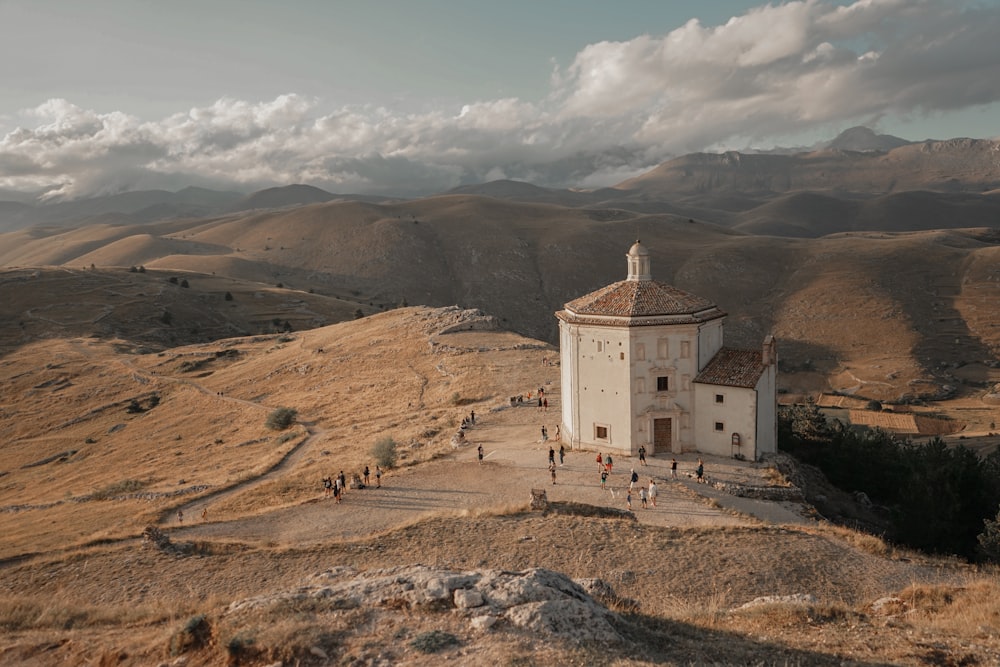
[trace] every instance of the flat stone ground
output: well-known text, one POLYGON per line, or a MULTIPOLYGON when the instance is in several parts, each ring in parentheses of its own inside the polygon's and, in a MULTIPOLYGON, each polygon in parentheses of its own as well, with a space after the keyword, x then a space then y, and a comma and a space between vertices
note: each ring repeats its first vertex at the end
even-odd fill
MULTIPOLYGON (((382 476, 382 487, 348 491, 339 505, 330 498, 324 498, 317 479, 317 500, 230 522, 211 522, 183 526, 169 524, 175 537, 190 539, 206 538, 269 543, 304 543, 340 538, 363 537, 389 530, 430 515, 523 507, 529 502, 531 489, 545 489, 549 501, 570 501, 625 510, 630 469, 636 467, 642 486, 655 479, 658 488, 657 507, 642 508, 636 487, 632 494, 632 508, 640 522, 660 526, 685 526, 811 523, 801 505, 735 497, 693 479, 698 454, 678 454, 678 479, 670 479, 670 457, 649 457, 647 466, 640 466, 637 458, 617 457, 606 489, 601 489, 595 451, 568 451, 553 484, 548 468, 548 448, 555 448, 557 464, 559 441, 541 442, 541 425, 554 435, 558 415, 558 398, 551 395, 548 413, 531 406, 501 407, 477 416, 476 426, 468 430, 465 443, 446 457, 416 466, 395 469, 382 476), (484 447, 484 464, 478 464, 477 445, 484 447)), ((707 479, 766 486, 765 466, 724 458, 703 456, 707 479)), ((205 504, 194 503, 184 510, 188 517, 199 517, 204 506, 211 510, 210 500, 205 504)))

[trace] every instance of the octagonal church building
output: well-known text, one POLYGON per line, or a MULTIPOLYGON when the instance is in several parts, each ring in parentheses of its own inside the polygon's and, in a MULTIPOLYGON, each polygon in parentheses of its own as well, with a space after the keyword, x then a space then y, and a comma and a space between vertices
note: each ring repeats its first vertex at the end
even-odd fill
POLYGON ((756 460, 776 450, 776 350, 773 336, 767 336, 758 350, 724 347, 723 326, 726 314, 708 300, 652 279, 649 251, 637 240, 627 253, 627 278, 571 301, 559 312, 562 438, 573 448, 633 455, 644 445, 649 456, 692 452, 756 460))

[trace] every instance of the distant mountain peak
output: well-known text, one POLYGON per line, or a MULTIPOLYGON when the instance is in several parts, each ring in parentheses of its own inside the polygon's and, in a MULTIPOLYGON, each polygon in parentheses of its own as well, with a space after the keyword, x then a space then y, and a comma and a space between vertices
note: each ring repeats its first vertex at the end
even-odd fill
POLYGON ((284 186, 273 187, 257 191, 252 193, 233 205, 232 210, 236 211, 241 210, 278 208, 327 202, 339 196, 313 186, 302 184, 292 184, 284 186))
POLYGON ((826 148, 861 152, 878 151, 888 151, 913 142, 887 134, 878 134, 868 127, 856 126, 843 131, 828 144, 826 148))

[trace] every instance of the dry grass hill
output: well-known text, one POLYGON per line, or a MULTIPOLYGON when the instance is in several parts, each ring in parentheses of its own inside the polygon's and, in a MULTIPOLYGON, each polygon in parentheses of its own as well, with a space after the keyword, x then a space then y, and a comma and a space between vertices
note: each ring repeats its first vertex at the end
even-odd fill
MULTIPOLYGON (((306 331, 231 338, 155 352, 121 341, 64 336, 22 345, 2 359, 3 465, 0 475, 0 662, 19 665, 400 664, 605 664, 988 665, 1000 652, 996 576, 952 561, 899 552, 877 540, 817 522, 802 504, 739 500, 687 480, 669 481, 665 462, 654 459, 643 473, 661 481, 660 507, 626 513, 621 496, 598 488, 589 454, 570 452, 556 485, 549 485, 537 425, 557 418, 532 407, 510 407, 508 398, 543 385, 557 411, 560 393, 552 346, 498 329, 496 320, 475 311, 415 307, 306 331), (318 480, 341 469, 352 473, 371 463, 370 446, 386 434, 399 443, 400 467, 385 472, 381 489, 350 490, 340 506, 324 496, 318 480), (466 441, 484 444, 489 456, 478 466, 472 444, 453 445, 459 420, 473 410, 478 418, 466 441), (297 423, 280 432, 266 427, 268 415, 283 405, 298 410, 297 423), (548 486, 552 509, 543 513, 527 510, 528 488, 548 486)), ((774 468, 709 460, 710 474, 719 479, 788 488, 774 468)))

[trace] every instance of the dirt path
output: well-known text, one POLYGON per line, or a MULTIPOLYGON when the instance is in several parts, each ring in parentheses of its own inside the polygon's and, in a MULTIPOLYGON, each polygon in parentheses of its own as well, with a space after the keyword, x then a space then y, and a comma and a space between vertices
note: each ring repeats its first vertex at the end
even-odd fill
MULTIPOLYGON (((545 489, 549 501, 568 501, 625 509, 630 468, 636 465, 642 486, 654 479, 658 487, 657 507, 642 508, 636 487, 631 504, 640 522, 665 526, 734 525, 807 522, 795 506, 732 497, 709 486, 696 484, 690 475, 696 464, 696 455, 678 455, 680 473, 677 480, 670 480, 669 458, 650 458, 648 466, 638 466, 638 461, 618 457, 606 489, 601 489, 593 451, 568 451, 563 465, 557 467, 555 485, 548 470, 548 451, 550 444, 558 452, 559 443, 540 441, 540 426, 546 422, 551 433, 558 416, 557 400, 551 400, 548 414, 526 406, 503 409, 477 416, 477 423, 461 446, 449 456, 417 466, 390 471, 382 478, 382 487, 348 491, 339 505, 318 490, 316 499, 301 505, 234 521, 174 527, 174 534, 181 539, 207 538, 279 544, 321 542, 329 539, 362 537, 388 530, 424 517, 439 514, 525 506, 532 488, 545 489), (477 445, 484 447, 484 464, 478 464, 477 445)), ((709 477, 753 484, 763 484, 763 470, 745 462, 704 457, 709 477)), ((192 513, 207 504, 204 500, 191 504, 192 513)))

